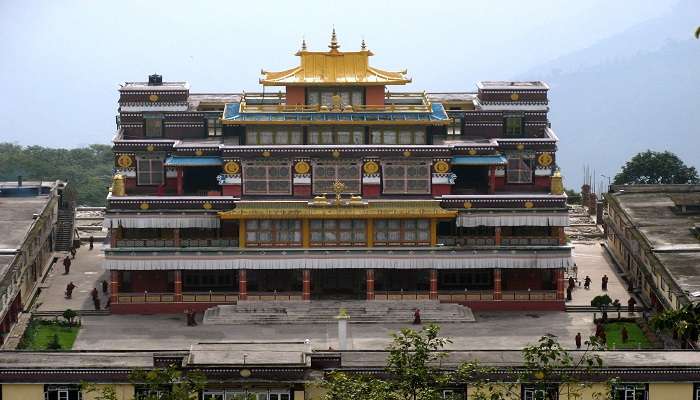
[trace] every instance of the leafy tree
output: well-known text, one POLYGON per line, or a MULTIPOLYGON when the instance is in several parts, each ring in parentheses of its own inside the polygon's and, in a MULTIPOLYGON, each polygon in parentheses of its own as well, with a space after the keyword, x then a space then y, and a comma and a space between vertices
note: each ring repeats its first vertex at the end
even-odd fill
POLYGON ((160 368, 146 371, 142 370, 136 370, 131 374, 130 379, 134 384, 146 386, 148 394, 141 400, 190 400, 206 386, 206 377, 200 371, 192 371, 185 373, 171 365, 165 369, 160 368))
POLYGON ((92 399, 97 400, 118 400, 118 399, 115 387, 112 385, 100 385, 89 383, 82 383, 81 388, 85 393, 92 394, 92 399))
POLYGON ((650 322, 652 327, 659 330, 671 332, 675 338, 679 339, 683 348, 685 348, 688 341, 696 342, 700 334, 700 304, 688 304, 679 309, 671 310, 667 310, 654 316, 650 322))
POLYGON ((669 151, 659 152, 649 150, 636 155, 625 164, 620 173, 617 174, 614 179, 614 184, 618 185, 629 184, 685 184, 698 183, 699 179, 696 169, 685 165, 679 157, 669 151))
POLYGON ((47 345, 47 349, 50 350, 59 350, 62 348, 60 343, 59 340, 58 334, 54 334, 51 340, 47 345))
POLYGON ((74 321, 77 316, 77 313, 71 309, 67 309, 63 312, 62 316, 67 322, 69 325, 73 325, 74 321))
POLYGON ((446 354, 442 350, 449 340, 438 336, 439 328, 433 324, 418 331, 404 329, 393 335, 393 343, 386 349, 389 353, 385 374, 380 376, 353 374, 337 371, 329 373, 322 382, 326 392, 323 400, 442 400, 442 388, 469 385, 471 400, 511 400, 520 399, 520 385, 525 384, 543 389, 541 393, 553 395, 552 391, 556 391, 559 399, 578 399, 584 389, 591 386, 578 381, 578 377, 593 374, 603 363, 599 356, 591 352, 602 348, 596 338, 586 341, 586 350, 573 355, 561 346, 554 335, 545 335, 534 345, 528 346, 522 350, 523 365, 504 372, 481 366, 478 360, 462 363, 453 372, 439 367, 446 354), (492 376, 507 377, 502 381, 491 381, 492 376))
POLYGON ((607 310, 614 301, 607 295, 600 295, 595 297, 591 301, 591 306, 597 308, 601 311, 603 321, 607 321, 607 310))

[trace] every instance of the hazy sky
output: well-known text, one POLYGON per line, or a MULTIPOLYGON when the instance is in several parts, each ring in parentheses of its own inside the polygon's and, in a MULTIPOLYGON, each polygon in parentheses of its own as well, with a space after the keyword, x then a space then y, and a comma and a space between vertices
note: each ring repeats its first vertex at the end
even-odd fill
POLYGON ((389 69, 407 69, 415 81, 407 90, 450 91, 474 90, 475 80, 509 79, 552 59, 586 47, 613 34, 668 11, 676 1, 642 0, 530 1, 377 1, 264 1, 250 2, 226 1, 20 1, 0 0, 0 84, 3 93, 0 103, 0 141, 67 147, 109 142, 114 134, 118 82, 145 79, 148 73, 160 72, 166 80, 188 80, 193 92, 235 92, 260 89, 257 82, 261 68, 273 70, 296 66, 295 52, 304 36, 311 50, 325 50, 334 24, 343 50, 358 49, 363 37, 374 54, 373 65, 389 69))

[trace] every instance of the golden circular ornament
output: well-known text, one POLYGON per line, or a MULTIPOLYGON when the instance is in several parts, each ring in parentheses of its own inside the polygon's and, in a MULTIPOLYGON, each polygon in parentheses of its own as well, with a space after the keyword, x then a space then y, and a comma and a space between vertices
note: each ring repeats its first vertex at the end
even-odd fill
POLYGON ((519 99, 519 94, 517 93, 512 93, 510 97, 511 100, 514 101, 518 101, 519 99))
POLYGON ((147 151, 149 152, 153 152, 155 150, 155 146, 151 144, 149 144, 146 148, 147 151))
POLYGON ((263 157, 267 157, 266 158, 271 156, 271 152, 266 150, 267 151, 263 151, 262 154, 263 157))
POLYGON ((310 165, 305 161, 300 161, 295 164, 294 169, 297 174, 307 174, 310 170, 310 165))
POLYGON ((412 155, 411 151, 407 150, 403 152, 403 156, 406 157, 410 157, 412 155))
POLYGON ((379 170, 379 166, 377 162, 373 161, 368 161, 364 163, 363 167, 364 173, 369 175, 377 173, 379 170))
POLYGON ((524 144, 518 144, 516 147, 517 150, 523 150, 525 148, 524 144))
POLYGON ((477 153, 476 149, 469 149, 468 152, 469 155, 476 155, 477 153))
POLYGON ((199 149, 195 151, 195 155, 198 156, 202 156, 204 154, 202 150, 200 149, 199 149))
POLYGON ((159 96, 156 94, 151 94, 148 99, 150 100, 148 101, 155 102, 159 100, 159 96))
POLYGON ((213 209, 211 208, 213 207, 212 204, 210 202, 206 202, 204 203, 203 203, 202 207, 207 210, 213 209))
POLYGON ((530 202, 532 201, 528 201, 524 203, 524 207, 529 209, 534 207, 534 203, 530 202))
POLYGON ((120 167, 124 168, 128 168, 132 166, 133 165, 133 161, 130 155, 122 155, 117 158, 117 165, 120 167))
POLYGON ((438 173, 444 173, 448 172, 450 167, 448 163, 442 160, 435 162, 433 166, 434 171, 438 173))
POLYGON ((144 210, 148 210, 150 206, 149 205, 147 202, 142 202, 139 207, 140 207, 140 209, 144 210))
POLYGON ((469 209, 473 207, 472 203, 469 201, 465 201, 463 204, 463 206, 465 209, 469 209))
POLYGON ((241 369, 239 373, 241 377, 246 378, 250 377, 252 374, 251 370, 249 369, 241 369))
POLYGON ((553 156, 549 153, 542 153, 542 154, 538 156, 538 161, 539 165, 547 167, 547 166, 551 165, 553 161, 553 156))
POLYGON ((331 153, 334 158, 339 158, 341 154, 338 150, 333 150, 335 151, 331 151, 333 152, 331 153))
POLYGON ((240 167, 238 163, 234 161, 228 161, 224 166, 224 171, 228 174, 236 174, 240 171, 240 167))

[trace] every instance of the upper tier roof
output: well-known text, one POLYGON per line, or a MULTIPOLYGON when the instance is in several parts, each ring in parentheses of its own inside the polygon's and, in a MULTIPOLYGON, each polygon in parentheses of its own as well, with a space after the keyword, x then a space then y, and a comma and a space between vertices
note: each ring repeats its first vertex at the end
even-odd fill
POLYGON ((319 52, 307 51, 305 42, 302 43, 302 49, 295 54, 301 58, 300 66, 278 72, 260 71, 264 77, 260 79, 260 83, 267 86, 312 86, 335 85, 358 85, 362 86, 385 85, 402 85, 412 81, 406 75, 406 70, 394 72, 382 70, 369 65, 369 56, 374 54, 366 48, 363 41, 362 50, 353 52, 340 52, 334 30, 328 52, 319 52))

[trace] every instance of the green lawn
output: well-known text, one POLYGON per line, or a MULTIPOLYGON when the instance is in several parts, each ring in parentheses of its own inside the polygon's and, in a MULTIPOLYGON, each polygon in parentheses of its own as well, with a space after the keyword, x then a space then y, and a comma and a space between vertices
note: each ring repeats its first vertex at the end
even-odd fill
POLYGON ((45 321, 33 320, 28 327, 21 344, 21 348, 29 350, 46 350, 49 343, 55 334, 57 334, 62 351, 71 349, 79 331, 79 327, 75 326, 70 327, 45 321))
POLYGON ((645 335, 637 324, 630 322, 613 322, 605 324, 605 331, 607 339, 607 345, 609 349, 622 349, 653 348, 652 344, 645 335), (625 343, 622 342, 621 331, 623 326, 626 327, 628 334, 628 341, 625 343))

